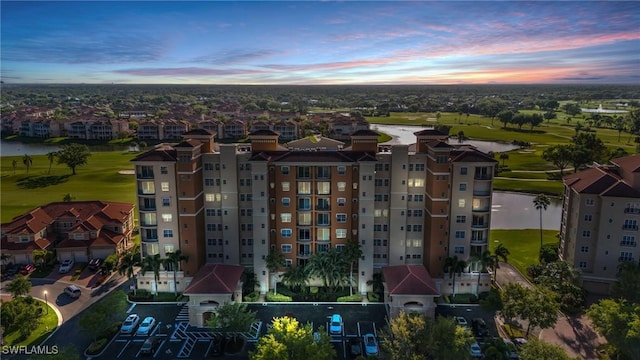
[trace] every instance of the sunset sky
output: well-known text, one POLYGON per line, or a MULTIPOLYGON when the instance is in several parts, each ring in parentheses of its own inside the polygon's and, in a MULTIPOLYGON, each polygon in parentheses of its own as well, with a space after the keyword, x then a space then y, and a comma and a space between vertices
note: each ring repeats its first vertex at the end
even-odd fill
POLYGON ((362 2, 358 1, 328 2, 171 2, 157 1, 135 2, 14 2, 1 0, 1 78, 6 83, 97 83, 268 84, 450 84, 481 83, 595 83, 640 84, 640 2, 588 2, 458 2, 362 2))

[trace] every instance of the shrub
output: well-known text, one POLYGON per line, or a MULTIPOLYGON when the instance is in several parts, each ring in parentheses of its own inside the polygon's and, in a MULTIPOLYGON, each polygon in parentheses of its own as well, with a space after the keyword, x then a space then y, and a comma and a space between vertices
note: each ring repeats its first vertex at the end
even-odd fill
POLYGON ((373 302, 379 302, 380 300, 380 294, 376 292, 368 292, 367 295, 368 301, 373 302))
POLYGON ((94 355, 98 353, 106 346, 108 338, 101 338, 91 343, 87 349, 86 353, 90 355, 94 355))
POLYGON ((142 289, 138 289, 135 294, 133 293, 129 293, 129 299, 132 300, 145 300, 150 298, 151 297, 151 293, 147 290, 142 289))
POLYGON ((292 298, 281 294, 267 293, 266 298, 267 301, 274 302, 291 302, 292 300, 292 298))
POLYGON ((260 295, 258 291, 254 291, 244 297, 244 301, 249 302, 256 302, 259 298, 260 295))
POLYGON ((354 295, 338 297, 337 300, 337 302, 358 302, 362 301, 362 296, 359 294, 354 294, 354 295))

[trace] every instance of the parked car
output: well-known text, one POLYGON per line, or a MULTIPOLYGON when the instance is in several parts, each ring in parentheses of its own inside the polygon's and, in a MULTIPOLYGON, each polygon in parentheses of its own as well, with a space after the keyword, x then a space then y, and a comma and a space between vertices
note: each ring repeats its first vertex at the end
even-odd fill
POLYGON ((27 275, 34 271, 35 271, 35 265, 33 264, 28 264, 20 268, 19 273, 26 276, 27 275))
POLYGON ((362 355, 362 344, 360 339, 358 338, 350 338, 349 343, 349 347, 350 357, 355 358, 362 355))
POLYGON ((138 328, 136 335, 147 335, 152 331, 156 324, 156 319, 150 316, 145 318, 144 319, 138 328))
POLYGON ((489 335, 488 327, 484 319, 480 318, 474 318, 472 321, 472 328, 476 337, 484 337, 489 335))
POLYGON ((144 342, 141 348, 140 353, 140 354, 147 355, 153 355, 161 343, 161 339, 154 337, 148 337, 144 342))
POLYGON ((508 339, 503 339, 503 341, 506 347, 506 354, 509 359, 515 359, 513 360, 519 359, 519 355, 517 351, 516 347, 514 343, 508 339))
POLYGON ((67 273, 72 270, 72 269, 74 266, 74 260, 72 259, 66 259, 68 260, 64 260, 63 263, 60 264, 59 269, 59 273, 63 274, 67 273))
POLYGON ((469 325, 468 324, 467 320, 463 317, 456 317, 456 324, 463 327, 468 328, 469 325))
POLYGON ((101 258, 94 258, 92 259, 91 259, 88 265, 89 269, 93 271, 94 271, 98 270, 101 265, 102 265, 103 261, 101 258))
POLYGON ((133 332, 138 324, 140 320, 140 317, 136 314, 129 314, 123 323, 121 327, 121 333, 129 334, 133 332))
POLYGON ((367 356, 377 355, 378 353, 378 344, 376 339, 374 335, 369 333, 364 335, 365 352, 367 356))
POLYGON ((65 293, 70 297, 76 299, 74 298, 79 298, 81 295, 81 290, 78 286, 74 285, 70 285, 64 288, 64 293, 65 293))
POLYGON ((483 354, 482 355, 482 351, 478 343, 472 343, 470 347, 470 353, 472 358, 481 358, 483 354))
POLYGON ((337 314, 333 314, 331 317, 330 324, 329 329, 330 327, 330 334, 333 335, 341 335, 343 331, 342 332, 343 323, 341 315, 337 314))

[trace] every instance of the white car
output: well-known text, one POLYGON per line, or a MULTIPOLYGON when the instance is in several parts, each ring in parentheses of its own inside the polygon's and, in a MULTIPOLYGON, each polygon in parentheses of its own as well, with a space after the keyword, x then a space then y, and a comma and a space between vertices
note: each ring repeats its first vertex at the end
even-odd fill
POLYGON ((156 322, 155 318, 149 316, 149 317, 144 318, 144 319, 138 328, 136 335, 147 335, 152 331, 156 324, 156 322))
POLYGON ((342 329, 343 323, 341 315, 337 314, 333 314, 331 317, 330 323, 329 327, 331 336, 332 335, 341 335, 342 333, 342 329))
POLYGON ((121 327, 121 333, 129 334, 133 332, 138 324, 140 320, 140 317, 136 314, 129 314, 123 323, 121 327))
POLYGON ((59 269, 59 273, 63 274, 67 273, 72 270, 72 269, 74 266, 74 260, 72 259, 66 259, 68 260, 64 260, 63 263, 60 264, 59 269))
POLYGON ((469 327, 467 320, 463 317, 456 317, 456 324, 459 326, 467 328, 469 327))
POLYGON ((482 351, 478 343, 472 343, 470 347, 470 353, 472 358, 481 358, 482 356, 482 351))

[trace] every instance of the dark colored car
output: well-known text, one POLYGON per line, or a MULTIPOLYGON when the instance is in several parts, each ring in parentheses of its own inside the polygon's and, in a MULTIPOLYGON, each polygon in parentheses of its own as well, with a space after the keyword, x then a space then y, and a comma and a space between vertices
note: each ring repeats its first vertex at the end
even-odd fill
POLYGON ((489 335, 488 327, 484 319, 480 318, 474 318, 472 321, 472 328, 474 333, 476 337, 484 337, 489 335))
POLYGON ((94 271, 96 270, 102 265, 103 261, 101 258, 95 258, 91 259, 88 265, 89 269, 90 269, 94 271))
POLYGON ((351 358, 355 358, 362 355, 362 343, 360 338, 351 338, 349 341, 349 351, 351 358))
POLYGON ((147 355, 153 355, 161 343, 161 339, 154 337, 148 337, 144 342, 141 348, 140 353, 140 354, 147 355))
POLYGON ((27 264, 21 268, 19 272, 23 275, 27 275, 34 271, 35 269, 35 265, 33 264, 27 264))

